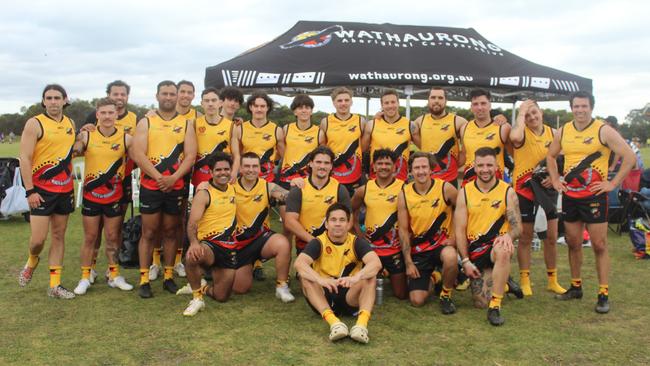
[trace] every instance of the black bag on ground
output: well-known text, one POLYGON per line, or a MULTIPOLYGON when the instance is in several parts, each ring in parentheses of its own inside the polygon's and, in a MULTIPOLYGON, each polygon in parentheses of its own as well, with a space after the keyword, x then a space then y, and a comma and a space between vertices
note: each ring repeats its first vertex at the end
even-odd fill
POLYGON ((120 265, 124 268, 139 268, 139 257, 138 246, 141 235, 141 229, 142 225, 141 220, 141 215, 135 216, 123 223, 122 234, 122 244, 118 252, 118 260, 120 265))

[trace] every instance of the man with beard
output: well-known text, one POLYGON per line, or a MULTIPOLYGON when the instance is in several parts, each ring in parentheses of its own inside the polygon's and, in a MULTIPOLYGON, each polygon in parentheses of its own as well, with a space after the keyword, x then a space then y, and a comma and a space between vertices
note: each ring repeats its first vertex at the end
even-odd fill
POLYGON ((73 293, 61 286, 61 275, 65 245, 64 241, 69 215, 74 211, 73 196, 72 165, 71 163, 75 138, 75 123, 62 112, 68 104, 67 94, 64 88, 57 84, 50 84, 43 89, 41 105, 46 109, 43 113, 29 119, 25 124, 20 143, 20 170, 26 191, 27 200, 30 207, 30 223, 29 256, 26 264, 19 274, 18 280, 20 286, 26 286, 31 280, 34 271, 39 262, 39 255, 43 250, 47 235, 51 230, 51 245, 48 258, 50 282, 47 292, 50 297, 65 299, 71 299, 75 297, 73 293))
POLYGON ((457 187, 458 167, 464 165, 464 161, 460 161, 459 145, 460 132, 467 122, 464 118, 452 113, 448 113, 446 109, 446 92, 443 88, 437 87, 432 87, 429 93, 428 106, 429 114, 418 117, 414 122, 419 132, 420 138, 414 140, 421 151, 427 152, 434 155, 438 163, 432 173, 432 177, 439 178, 457 187))
POLYGON ((383 267, 389 274, 394 295, 399 299, 405 299, 407 295, 405 269, 397 228, 397 198, 403 186, 403 181, 395 178, 395 169, 396 157, 394 152, 389 149, 378 149, 373 152, 373 167, 376 177, 357 189, 351 199, 354 216, 354 227, 358 237, 366 238, 379 257, 383 267), (365 233, 360 229, 359 216, 362 205, 365 206, 365 233))
POLYGON ((555 190, 562 193, 562 212, 567 242, 569 249, 569 261, 571 272, 571 287, 563 294, 555 296, 560 300, 581 299, 583 295, 581 274, 582 256, 582 235, 585 225, 589 234, 594 252, 599 285, 595 312, 600 313, 608 313, 610 309, 608 291, 610 260, 607 245, 607 230, 608 193, 620 184, 634 166, 635 162, 634 153, 619 134, 601 120, 591 118, 595 101, 593 96, 586 92, 576 92, 570 98, 570 104, 574 119, 560 128, 548 150, 547 164, 550 177, 555 190), (623 161, 619 170, 611 181, 607 180, 609 155, 613 153, 622 157, 623 161), (561 181, 556 160, 560 152, 564 153, 563 181, 561 181))
POLYGON ((156 97, 160 106, 154 115, 142 119, 137 125, 133 149, 133 158, 142 171, 140 195, 140 210, 142 217, 142 234, 139 246, 140 268, 141 273, 139 295, 143 298, 153 297, 149 281, 149 272, 153 248, 159 238, 162 238, 165 262, 163 288, 174 295, 178 289, 173 280, 174 261, 179 239, 178 231, 181 227, 183 197, 186 184, 183 177, 191 171, 196 155, 196 137, 194 133, 194 121, 177 114, 176 105, 178 96, 176 83, 166 80, 158 84, 156 97))
POLYGON ((303 188, 292 187, 287 200, 287 206, 284 223, 285 229, 296 236, 296 251, 301 253, 307 243, 325 232, 325 214, 329 206, 336 202, 342 203, 350 208, 350 198, 346 188, 335 180, 330 178, 334 154, 327 146, 320 146, 311 152, 309 165, 310 175, 303 188))
POLYGON ((510 290, 513 286, 508 285, 511 258, 514 252, 513 241, 517 239, 521 232, 521 217, 516 193, 508 184, 496 178, 498 168, 496 154, 492 148, 482 147, 475 151, 473 166, 476 170, 476 179, 462 187, 458 195, 454 219, 457 246, 464 272, 472 279, 472 290, 476 307, 483 307, 490 287, 486 290, 482 283, 492 283, 491 297, 488 306, 487 318, 490 324, 497 326, 502 325, 505 321, 500 312, 502 299, 505 292, 510 290), (491 270, 491 278, 482 275, 491 270))
POLYGON ((456 199, 457 191, 455 187, 449 183, 437 178, 431 178, 431 172, 435 164, 434 158, 431 154, 423 152, 415 152, 411 157, 409 164, 414 179, 412 183, 405 185, 399 195, 397 204, 399 235, 403 254, 406 265, 406 274, 408 278, 409 296, 411 304, 418 307, 424 305, 432 289, 431 275, 436 267, 441 267, 443 284, 439 299, 442 313, 447 315, 457 312, 451 297, 458 270, 457 254, 451 226, 453 205, 456 199))
MULTIPOLYGON (((399 96, 397 92, 391 89, 384 92, 380 98, 382 110, 381 116, 367 122, 363 133, 361 142, 363 151, 370 151, 370 157, 372 157, 375 151, 384 148, 394 151, 397 159, 395 163, 396 167, 396 178, 405 182, 408 177, 408 163, 410 154, 410 150, 409 146, 412 141, 419 141, 420 138, 418 129, 413 127, 409 120, 399 114, 399 96)), ((375 178, 376 172, 372 169, 374 160, 371 160, 370 178, 375 178)))

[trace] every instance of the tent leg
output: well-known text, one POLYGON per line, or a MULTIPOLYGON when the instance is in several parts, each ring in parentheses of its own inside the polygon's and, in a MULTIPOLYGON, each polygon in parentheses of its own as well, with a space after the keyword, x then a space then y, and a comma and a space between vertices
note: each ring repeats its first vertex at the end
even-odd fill
POLYGON ((516 119, 516 111, 515 107, 516 105, 516 101, 513 101, 512 106, 511 123, 512 126, 514 126, 516 119))
POLYGON ((411 107, 410 103, 411 99, 411 95, 409 93, 406 97, 406 117, 409 121, 411 120, 410 116, 411 112, 410 107, 411 107))
POLYGON ((364 98, 366 99, 366 114, 365 112, 366 118, 369 118, 369 97, 364 98))

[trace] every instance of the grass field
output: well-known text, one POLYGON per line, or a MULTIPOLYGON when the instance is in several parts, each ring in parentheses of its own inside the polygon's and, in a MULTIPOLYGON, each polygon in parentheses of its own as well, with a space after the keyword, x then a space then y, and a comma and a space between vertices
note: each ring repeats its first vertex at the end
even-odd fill
MULTIPOLYGON (((634 260, 628 236, 609 235, 612 264, 610 287, 612 311, 606 315, 598 315, 593 310, 597 285, 592 251, 585 250, 583 273, 585 296, 581 301, 557 302, 545 289, 545 274, 541 252, 534 252, 532 271, 534 296, 522 300, 506 299, 502 305, 507 324, 496 329, 487 323, 485 311, 473 309, 469 292, 454 292, 458 313, 451 316, 442 316, 435 301, 418 310, 393 298, 386 291, 384 304, 374 310, 369 326, 371 340, 368 345, 359 345, 347 339, 333 345, 327 339, 328 325, 309 309, 302 296, 298 295, 295 303, 283 304, 274 298, 274 281, 256 282, 250 294, 235 296, 225 305, 208 300, 206 310, 189 320, 181 315, 189 299, 163 293, 160 280, 153 283, 155 298, 142 301, 133 290, 129 293, 109 288, 101 278, 86 295, 67 302, 46 297, 47 280, 46 253, 29 287, 19 288, 16 277, 26 258, 29 227, 20 216, 0 223, 0 309, 0 364, 299 364, 329 365, 334 364, 423 364, 511 365, 530 364, 650 364, 647 342, 650 337, 649 295, 650 261, 634 260)), ((80 275, 78 255, 82 237, 81 218, 78 210, 71 216, 68 230, 63 286, 73 289, 80 275)), ((568 285, 569 277, 566 246, 559 246, 559 276, 562 284, 568 285)), ((137 283, 137 270, 122 270, 128 282, 137 283)), ((273 262, 264 264, 267 275, 273 277, 273 262)), ((98 268, 102 274, 106 267, 106 259, 100 256, 98 268)), ((0 144, 0 156, 11 156, 5 145, 0 144)), ((299 293, 299 285, 294 281, 291 286, 295 294, 299 293)), ((511 269, 517 274, 518 269, 515 263, 511 269)), ((343 318, 350 325, 355 319, 343 318)))

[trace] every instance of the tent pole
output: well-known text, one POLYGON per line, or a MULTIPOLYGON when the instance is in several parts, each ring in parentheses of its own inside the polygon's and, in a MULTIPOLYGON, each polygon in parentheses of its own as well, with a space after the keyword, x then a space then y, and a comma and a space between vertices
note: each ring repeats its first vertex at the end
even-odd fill
POLYGON ((365 117, 368 118, 369 118, 369 99, 371 98, 367 97, 365 98, 366 100, 366 110, 365 117))
POLYGON ((515 111, 516 100, 514 100, 512 104, 511 124, 513 126, 514 126, 516 119, 516 109, 515 111))
POLYGON ((410 100, 411 102, 411 97, 413 94, 413 88, 411 85, 407 85, 409 86, 406 86, 404 91, 406 95, 406 118, 410 121, 411 110, 410 100))

